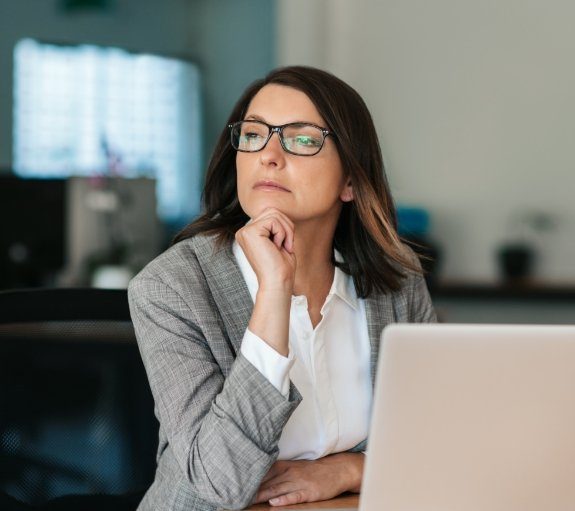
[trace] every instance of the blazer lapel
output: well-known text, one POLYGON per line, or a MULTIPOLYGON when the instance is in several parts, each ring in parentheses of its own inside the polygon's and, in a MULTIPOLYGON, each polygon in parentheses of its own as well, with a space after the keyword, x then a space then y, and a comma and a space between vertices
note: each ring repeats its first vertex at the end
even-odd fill
POLYGON ((371 372, 372 386, 375 386, 375 380, 378 363, 378 358, 380 350, 380 339, 381 333, 384 327, 389 324, 395 322, 395 316, 392 299, 390 294, 384 294, 376 293, 365 299, 366 312, 371 351, 371 361, 370 366, 371 372))
POLYGON ((223 321, 226 333, 235 355, 239 352, 240 346, 251 316, 253 308, 253 303, 247 287, 232 251, 230 243, 219 249, 215 245, 215 238, 211 236, 197 236, 198 242, 196 246, 196 253, 217 308, 223 321))

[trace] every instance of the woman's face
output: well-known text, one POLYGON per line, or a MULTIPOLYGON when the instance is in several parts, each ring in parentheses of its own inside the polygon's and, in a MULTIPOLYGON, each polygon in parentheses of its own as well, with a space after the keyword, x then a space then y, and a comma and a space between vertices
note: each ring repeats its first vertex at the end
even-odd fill
MULTIPOLYGON (((351 186, 345 178, 341 162, 333 138, 328 135, 320 152, 312 156, 300 156, 285 152, 281 146, 278 134, 274 133, 264 148, 260 151, 251 153, 237 152, 236 160, 238 197, 243 210, 251 218, 257 217, 265 209, 269 207, 277 208, 297 223, 319 220, 337 222, 343 201, 349 201, 353 198, 351 186)), ((274 84, 270 84, 263 87, 252 100, 244 118, 260 120, 272 125, 281 125, 294 122, 308 122, 327 129, 326 123, 306 94, 293 88, 274 84)))

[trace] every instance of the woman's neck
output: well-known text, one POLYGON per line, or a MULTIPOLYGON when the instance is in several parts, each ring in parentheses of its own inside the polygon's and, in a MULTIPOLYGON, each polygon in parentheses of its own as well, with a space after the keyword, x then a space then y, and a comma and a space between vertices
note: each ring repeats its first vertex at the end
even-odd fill
POLYGON ((304 294, 310 298, 309 294, 317 294, 313 291, 323 290, 319 293, 327 295, 333 279, 334 269, 333 261, 333 234, 335 230, 335 226, 324 225, 320 227, 316 226, 296 225, 295 232, 294 248, 297 262, 294 286, 294 295, 304 294))

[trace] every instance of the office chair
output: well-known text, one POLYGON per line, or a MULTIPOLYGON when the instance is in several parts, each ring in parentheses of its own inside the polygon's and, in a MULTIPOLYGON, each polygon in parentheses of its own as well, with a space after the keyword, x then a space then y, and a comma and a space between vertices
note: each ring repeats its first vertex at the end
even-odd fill
POLYGON ((41 505, 43 509, 69 509, 56 504, 71 499, 65 495, 91 495, 80 500, 82 509, 135 509, 138 499, 133 497, 124 501, 130 503, 122 507, 119 500, 107 500, 100 495, 138 495, 153 481, 158 425, 153 413, 153 401, 136 343, 125 290, 75 289, 30 289, 0 292, 0 492, 29 505, 41 505))

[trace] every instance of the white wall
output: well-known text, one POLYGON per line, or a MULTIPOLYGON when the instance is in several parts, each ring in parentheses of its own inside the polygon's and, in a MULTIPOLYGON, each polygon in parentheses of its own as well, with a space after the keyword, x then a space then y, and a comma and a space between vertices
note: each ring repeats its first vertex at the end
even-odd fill
POLYGON ((484 0, 480 2, 469 0, 313 0, 278 0, 278 64, 310 64, 330 70, 354 86, 367 101, 378 129, 388 173, 397 202, 425 206, 432 214, 432 234, 444 247, 443 275, 446 279, 469 280, 496 280, 497 272, 495 253, 498 244, 516 236, 516 217, 527 211, 542 211, 555 218, 555 229, 540 234, 535 241, 539 251, 537 277, 546 281, 575 284, 575 91, 575 29, 575 3, 564 0, 484 0))

